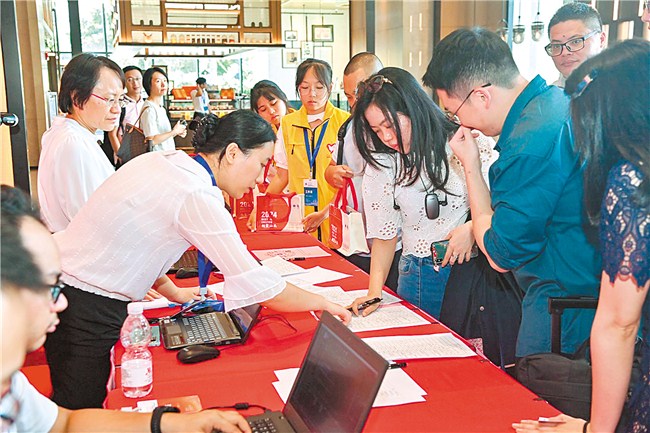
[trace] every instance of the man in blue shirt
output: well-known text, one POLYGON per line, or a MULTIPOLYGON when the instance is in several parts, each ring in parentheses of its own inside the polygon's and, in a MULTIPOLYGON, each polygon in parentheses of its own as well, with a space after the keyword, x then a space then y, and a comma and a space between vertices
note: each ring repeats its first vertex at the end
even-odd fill
MULTIPOLYGON (((508 46, 496 34, 484 29, 459 29, 446 37, 436 47, 424 78, 425 85, 435 89, 450 118, 461 126, 449 143, 463 165, 468 185, 474 236, 493 268, 503 272, 511 269, 525 293, 522 307, 522 319, 518 335, 516 357, 550 350, 550 315, 548 311, 548 297, 596 296, 599 283, 600 258, 588 240, 582 228, 583 208, 582 166, 573 149, 568 98, 559 88, 551 87, 538 75, 530 83, 519 72, 508 46), (501 155, 489 170, 491 194, 481 175, 480 159, 471 129, 478 130, 489 136, 499 136, 497 148, 501 155)), ((589 336, 593 315, 592 310, 568 310, 563 314, 562 331, 562 352, 572 352, 589 336)))

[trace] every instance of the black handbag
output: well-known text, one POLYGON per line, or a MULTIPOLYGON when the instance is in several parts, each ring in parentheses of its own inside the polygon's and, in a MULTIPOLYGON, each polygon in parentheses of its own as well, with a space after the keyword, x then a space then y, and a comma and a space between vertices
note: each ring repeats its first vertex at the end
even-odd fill
POLYGON ((128 123, 125 125, 124 132, 120 146, 118 150, 117 155, 121 162, 123 164, 138 156, 147 152, 151 151, 151 141, 147 140, 142 130, 137 126, 145 110, 149 108, 148 106, 144 106, 134 125, 128 123))

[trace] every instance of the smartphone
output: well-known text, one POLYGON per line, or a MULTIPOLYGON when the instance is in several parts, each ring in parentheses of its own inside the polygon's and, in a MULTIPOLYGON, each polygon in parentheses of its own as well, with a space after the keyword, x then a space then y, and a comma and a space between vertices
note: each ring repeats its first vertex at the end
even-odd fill
POLYGON ((160 346, 161 343, 160 328, 159 326, 152 326, 150 327, 151 331, 151 341, 149 344, 150 347, 155 347, 160 346))
MULTIPOLYGON (((447 251, 449 241, 447 239, 442 241, 435 241, 431 243, 431 252, 434 259, 434 264, 439 265, 443 262, 445 255, 447 251), (436 253, 434 256, 434 249, 436 253)), ((474 258, 478 256, 478 248, 475 243, 472 248, 470 257, 474 258)))

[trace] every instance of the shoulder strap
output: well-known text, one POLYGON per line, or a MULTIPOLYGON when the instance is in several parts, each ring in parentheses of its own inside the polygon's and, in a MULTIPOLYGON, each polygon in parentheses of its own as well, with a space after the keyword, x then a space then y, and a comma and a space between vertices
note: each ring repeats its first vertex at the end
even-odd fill
POLYGON ((139 123, 142 116, 144 112, 150 106, 146 105, 144 105, 139 115, 134 124, 134 126, 138 126, 139 128, 139 123))
POLYGON ((343 161, 343 152, 344 140, 347 130, 349 124, 351 120, 351 117, 348 117, 343 123, 339 129, 337 136, 339 146, 338 149, 337 156, 336 165, 342 165, 343 161))

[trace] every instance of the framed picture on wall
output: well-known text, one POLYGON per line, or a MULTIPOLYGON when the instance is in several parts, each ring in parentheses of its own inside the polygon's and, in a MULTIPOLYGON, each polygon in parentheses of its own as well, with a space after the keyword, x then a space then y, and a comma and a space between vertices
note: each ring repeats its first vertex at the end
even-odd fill
POLYGON ((334 38, 333 33, 333 25, 312 25, 312 41, 317 42, 333 42, 334 38))
POLYGON ((298 32, 293 30, 288 30, 284 31, 284 40, 287 41, 297 41, 298 39, 298 32))
POLYGON ((313 58, 314 56, 314 46, 313 42, 307 41, 303 41, 301 44, 302 56, 302 60, 305 60, 309 58, 313 58))
POLYGON ((301 62, 301 50, 298 48, 284 48, 282 54, 282 68, 296 68, 301 62))

